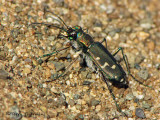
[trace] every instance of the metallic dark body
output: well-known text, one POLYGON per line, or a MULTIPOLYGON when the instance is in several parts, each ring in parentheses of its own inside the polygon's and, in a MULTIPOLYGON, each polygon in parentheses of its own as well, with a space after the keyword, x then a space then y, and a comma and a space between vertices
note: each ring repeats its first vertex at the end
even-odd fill
MULTIPOLYGON (((72 41, 76 42, 77 45, 72 44, 75 48, 75 50, 82 50, 83 54, 90 58, 90 62, 93 62, 96 68, 100 69, 99 70, 105 77, 107 79, 114 83, 123 84, 121 85, 126 84, 126 74, 123 69, 117 62, 113 55, 100 43, 98 42, 94 42, 93 38, 88 34, 84 32, 80 26, 76 26, 72 28, 68 28, 67 32, 68 34, 68 39, 72 41), (97 59, 98 58, 100 59, 97 59)), ((87 65, 91 68, 92 68, 91 65, 87 65)))
POLYGON ((120 80, 126 76, 126 74, 122 68, 117 62, 115 58, 111 54, 101 43, 97 42, 93 43, 89 48, 88 51, 87 51, 90 57, 94 62, 96 65, 104 75, 104 76, 112 82, 116 82, 120 83, 120 80), (102 66, 106 63, 109 63, 107 64, 109 65, 104 68, 100 67, 102 66), (116 66, 115 69, 111 68, 111 66, 112 66, 114 65, 116 66), (96 60, 97 57, 99 57, 99 60, 96 60))

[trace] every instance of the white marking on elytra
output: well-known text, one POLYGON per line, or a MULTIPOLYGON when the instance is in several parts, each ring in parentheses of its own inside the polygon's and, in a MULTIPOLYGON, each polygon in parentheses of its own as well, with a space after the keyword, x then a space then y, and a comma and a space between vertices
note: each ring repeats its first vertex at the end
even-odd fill
POLYGON ((114 65, 110 68, 115 69, 116 67, 116 65, 114 65))
POLYGON ((100 60, 100 57, 96 57, 96 60, 100 60))
POLYGON ((115 76, 115 80, 117 77, 118 76, 115 76))
POLYGON ((121 82, 125 81, 124 80, 123 77, 120 81, 121 82))
POLYGON ((106 66, 110 66, 109 65, 106 61, 105 63, 102 67, 101 65, 101 68, 105 68, 106 66))

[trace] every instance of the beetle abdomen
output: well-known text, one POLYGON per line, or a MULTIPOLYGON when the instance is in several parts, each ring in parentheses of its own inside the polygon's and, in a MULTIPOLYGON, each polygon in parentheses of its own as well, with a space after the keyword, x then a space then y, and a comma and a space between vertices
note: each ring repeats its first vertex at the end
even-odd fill
POLYGON ((90 45, 92 46, 89 46, 88 53, 91 58, 97 66, 109 80, 114 80, 118 82, 124 82, 120 80, 126 75, 125 73, 121 66, 118 64, 116 60, 111 54, 101 43, 97 42, 94 43, 90 45))

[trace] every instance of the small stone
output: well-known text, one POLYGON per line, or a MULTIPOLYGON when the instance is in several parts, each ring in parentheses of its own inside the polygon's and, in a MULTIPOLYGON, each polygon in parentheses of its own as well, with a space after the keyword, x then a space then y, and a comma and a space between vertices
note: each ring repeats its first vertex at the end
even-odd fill
POLYGON ((160 63, 157 63, 155 66, 156 69, 159 70, 160 70, 160 63))
POLYGON ((134 98, 133 94, 127 94, 126 96, 126 100, 130 100, 134 99, 134 98))
POLYGON ((67 120, 73 120, 75 116, 73 114, 69 114, 68 116, 67 114, 67 120))
POLYGON ((84 85, 89 85, 93 82, 88 81, 84 81, 83 84, 84 85))
POLYGON ((139 64, 146 58, 142 55, 140 54, 135 57, 135 61, 134 64, 139 64))
POLYGON ((29 75, 27 74, 31 73, 31 69, 27 67, 25 68, 24 68, 22 73, 26 75, 29 75))
POLYGON ((145 80, 148 78, 149 74, 148 75, 148 70, 144 69, 142 69, 138 72, 138 76, 145 80))
POLYGON ((79 118, 82 120, 84 120, 84 115, 80 114, 82 115, 79 115, 79 118))
POLYGON ((16 6, 15 9, 16 12, 18 13, 22 11, 22 7, 16 6))
POLYGON ((15 92, 10 92, 10 94, 13 98, 17 98, 17 93, 15 92))
POLYGON ((97 105, 96 108, 96 112, 99 112, 101 109, 101 105, 97 105))
POLYGON ((91 103, 92 107, 93 106, 99 105, 100 101, 98 100, 92 100, 91 103))
POLYGON ((59 93, 57 89, 54 87, 52 87, 51 90, 53 93, 57 93, 58 94, 59 93))
POLYGON ((133 117, 132 116, 131 110, 125 110, 125 114, 129 117, 133 117))
POLYGON ((0 70, 0 79, 7 79, 8 77, 8 73, 5 71, 1 69, 0 70))
POLYGON ((144 97, 143 93, 142 95, 135 96, 140 100, 144 98, 144 97))
POLYGON ((144 111, 140 108, 136 108, 135 115, 140 118, 143 118, 144 120, 145 116, 144 111))
POLYGON ((68 80, 67 79, 66 83, 69 87, 70 85, 70 81, 68 80))
POLYGON ((120 34, 116 33, 113 38, 114 40, 118 40, 120 36, 118 35, 120 34))
POLYGON ((37 60, 34 60, 33 58, 32 62, 34 66, 37 66, 38 64, 37 60))
POLYGON ((56 110, 54 109, 48 109, 47 113, 50 117, 51 118, 55 118, 57 115, 58 114, 56 110))
POLYGON ((153 51, 155 48, 155 43, 153 41, 149 41, 147 44, 147 45, 150 51, 151 49, 153 51))
POLYGON ((142 31, 137 33, 137 37, 138 39, 143 41, 143 40, 147 39, 150 35, 150 34, 142 31))
POLYGON ((40 108, 45 114, 47 112, 47 108, 44 106, 40 106, 40 108))
POLYGON ((56 48, 61 48, 62 46, 62 44, 60 43, 56 43, 56 48))
POLYGON ((80 97, 80 95, 76 94, 74 96, 75 101, 76 99, 77 101, 80 97))
POLYGON ((90 73, 88 74, 87 74, 86 78, 89 79, 93 78, 92 77, 92 74, 90 73))
POLYGON ((152 106, 145 101, 142 102, 142 107, 146 109, 150 109, 151 107, 152 106))
POLYGON ((64 63, 57 62, 53 61, 51 61, 54 65, 56 69, 57 72, 65 68, 64 63))
POLYGON ((73 99, 69 99, 69 100, 68 104, 72 107, 73 107, 75 103, 73 99))
POLYGON ((47 68, 45 71, 45 74, 46 78, 50 78, 51 77, 51 73, 50 69, 47 68))
POLYGON ((132 28, 129 26, 128 25, 125 29, 126 32, 131 32, 132 28))
POLYGON ((54 41, 56 37, 54 36, 49 36, 47 39, 47 40, 52 41, 54 41))
POLYGON ((94 27, 93 30, 97 32, 101 32, 102 30, 102 28, 100 27, 94 27))
POLYGON ((82 71, 80 75, 80 76, 81 79, 85 79, 87 76, 88 72, 84 71, 82 71))
POLYGON ((53 63, 51 62, 47 62, 47 66, 51 69, 55 69, 55 67, 53 63))
POLYGON ((153 21, 150 19, 144 19, 140 21, 140 25, 142 28, 149 29, 152 27, 153 21))
MULTIPOLYGON (((5 60, 6 56, 6 55, 5 51, 1 50, 0 51, 0 60, 5 60)), ((0 44, 0 46, 1 46, 1 45, 0 44)))
POLYGON ((81 110, 82 106, 79 104, 78 104, 75 106, 77 110, 81 110))
POLYGON ((128 118, 128 120, 135 120, 132 118, 128 118))
POLYGON ((130 105, 129 110, 135 110, 135 106, 131 106, 130 105))
MULTIPOLYGON (((30 58, 26 58, 24 61, 27 63, 31 63, 31 59, 30 58)), ((13 56, 15 57, 11 59, 15 61, 18 59, 18 58, 19 57, 13 56)))

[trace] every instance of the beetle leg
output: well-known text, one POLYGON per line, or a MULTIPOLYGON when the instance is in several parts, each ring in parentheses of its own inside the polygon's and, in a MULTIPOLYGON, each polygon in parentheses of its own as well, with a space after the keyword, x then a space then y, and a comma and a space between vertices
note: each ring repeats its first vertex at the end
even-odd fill
POLYGON ((128 75, 129 75, 136 81, 140 84, 141 84, 147 87, 152 88, 152 87, 144 84, 140 81, 135 78, 130 72, 128 60, 127 56, 124 54, 122 46, 121 48, 120 46, 114 54, 113 52, 113 56, 115 56, 120 50, 123 56, 123 61, 124 59, 125 63, 127 69, 128 75))
POLYGON ((41 58, 53 55, 53 54, 58 53, 63 50, 67 49, 71 46, 67 46, 67 47, 59 49, 60 50, 56 50, 51 53, 47 54, 45 54, 42 56, 37 59, 41 58))
POLYGON ((102 44, 105 40, 105 44, 106 46, 105 46, 107 50, 107 40, 106 38, 103 38, 103 40, 99 42, 102 44))
POLYGON ((101 73, 102 79, 107 85, 109 91, 114 101, 118 111, 121 112, 121 109, 117 103, 115 99, 115 95, 113 94, 112 89, 111 89, 109 84, 102 72, 101 73))
POLYGON ((123 59, 125 62, 126 67, 129 75, 130 73, 130 71, 128 61, 127 56, 124 54, 123 49, 124 48, 120 47, 111 55, 115 56, 119 51, 121 51, 123 58, 123 59))

